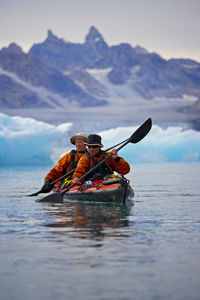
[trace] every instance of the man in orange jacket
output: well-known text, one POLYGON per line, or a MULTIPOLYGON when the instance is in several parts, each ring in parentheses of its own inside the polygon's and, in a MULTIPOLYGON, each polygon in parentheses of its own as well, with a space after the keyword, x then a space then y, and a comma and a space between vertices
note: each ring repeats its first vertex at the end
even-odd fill
MULTIPOLYGON (((84 132, 80 132, 70 138, 70 142, 74 145, 76 146, 76 150, 72 150, 71 152, 67 153, 63 156, 61 158, 57 163, 54 168, 51 169, 45 177, 44 180, 44 184, 42 187, 41 191, 45 193, 49 192, 52 190, 53 186, 51 183, 65 174, 74 169, 75 169, 80 158, 85 154, 86 148, 87 136, 84 132)), ((71 176, 72 178, 72 173, 71 176)))
POLYGON ((96 134, 92 134, 88 136, 88 141, 84 143, 88 146, 88 151, 82 156, 77 165, 77 167, 73 175, 73 183, 77 184, 81 184, 79 178, 83 176, 92 166, 96 165, 105 158, 112 152, 112 156, 108 160, 103 163, 92 172, 83 180, 86 180, 97 177, 103 177, 107 175, 111 174, 115 171, 123 175, 127 174, 130 170, 129 164, 123 158, 118 156, 116 149, 114 149, 110 152, 106 152, 101 150, 103 146, 101 143, 101 136, 96 134))

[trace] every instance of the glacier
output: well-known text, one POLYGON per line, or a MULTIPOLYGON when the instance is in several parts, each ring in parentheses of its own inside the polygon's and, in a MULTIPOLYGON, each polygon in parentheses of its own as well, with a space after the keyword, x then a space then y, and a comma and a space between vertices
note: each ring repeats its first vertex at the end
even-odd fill
MULTIPOLYGON (((64 123, 56 126, 30 118, 21 117, 17 116, 11 117, 5 114, 0 113, 0 166, 21 166, 29 165, 33 166, 54 164, 59 158, 59 142, 63 139, 68 141, 70 137, 70 130, 73 124, 71 123, 64 123), (53 154, 56 159, 52 159, 52 154, 57 148, 57 155, 53 154)), ((195 162, 200 161, 200 132, 189 129, 184 130, 180 127, 171 127, 163 128, 154 124, 149 134, 137 144, 129 144, 119 151, 119 155, 123 156, 130 164, 148 162, 152 163, 167 162, 195 162)), ((102 142, 104 145, 104 149, 115 145, 131 136, 131 134, 142 124, 138 124, 138 126, 118 127, 98 132, 102 137, 102 142)), ((66 144, 65 147, 67 153, 74 147, 66 144)))

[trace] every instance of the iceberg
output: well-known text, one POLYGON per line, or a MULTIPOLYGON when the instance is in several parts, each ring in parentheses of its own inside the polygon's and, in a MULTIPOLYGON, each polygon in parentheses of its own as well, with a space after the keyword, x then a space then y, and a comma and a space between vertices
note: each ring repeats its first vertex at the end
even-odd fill
POLYGON ((46 165, 52 163, 51 155, 52 153, 52 149, 58 139, 65 135, 66 135, 72 124, 70 123, 65 123, 58 126, 52 125, 30 118, 25 118, 17 116, 11 117, 4 114, 0 113, 0 166, 32 165, 46 165))
MULTIPOLYGON (((157 125, 153 125, 151 130, 149 134, 142 140, 136 144, 129 144, 121 150, 119 155, 121 155, 127 159, 129 163, 143 163, 150 162, 154 163, 171 161, 172 162, 191 162, 200 161, 200 132, 189 129, 184 131, 181 127, 169 127, 164 129, 157 125)), ((130 137, 131 135, 139 126, 137 127, 123 127, 100 132, 105 148, 116 144, 121 140, 122 141, 126 138, 130 137)))
MULTIPOLYGON (((58 153, 64 148, 60 144, 61 139, 65 137, 65 140, 70 138, 70 130, 73 124, 71 123, 64 123, 57 126, 48 124, 31 118, 16 117, 11 117, 4 114, 0 113, 0 166, 20 166, 29 165, 33 166, 54 164, 59 157, 58 153), (52 159, 53 151, 56 159, 52 159), (55 148, 57 152, 55 156, 55 148)), ((166 162, 170 161, 175 162, 195 162, 200 161, 200 132, 192 130, 184 130, 180 127, 169 127, 164 129, 157 125, 153 125, 152 129, 146 137, 137 144, 129 144, 119 151, 119 155, 124 157, 130 164, 148 162, 152 163, 166 162)), ((138 124, 138 126, 126 127, 118 127, 98 132, 102 137, 103 149, 113 146, 121 142, 130 137, 133 132, 142 124, 138 124)), ((66 149, 66 151, 70 151, 73 147, 66 149)), ((88 135, 90 132, 88 127, 88 129, 88 135)))

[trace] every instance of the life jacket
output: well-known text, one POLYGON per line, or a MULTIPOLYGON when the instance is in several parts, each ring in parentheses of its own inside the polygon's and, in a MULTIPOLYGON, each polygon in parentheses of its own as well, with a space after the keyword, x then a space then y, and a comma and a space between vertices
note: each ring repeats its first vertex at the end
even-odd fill
MULTIPOLYGON (((73 170, 75 171, 75 169, 77 166, 78 162, 80 158, 78 156, 76 160, 76 153, 77 151, 73 149, 73 151, 72 149, 70 153, 71 155, 71 160, 70 165, 63 169, 63 175, 64 175, 73 170)), ((74 172, 72 172, 72 173, 68 175, 65 179, 62 180, 57 182, 55 185, 58 189, 68 185, 72 183, 72 177, 74 172)))
MULTIPOLYGON (((78 157, 76 161, 76 159, 75 154, 76 156, 76 150, 72 149, 74 150, 71 150, 70 155, 71 153, 71 164, 68 169, 68 172, 66 167, 63 171, 63 175, 67 173, 72 170, 76 170, 75 169, 77 166, 79 159, 78 157)), ((68 179, 72 179, 73 174, 74 173, 70 174, 67 178, 68 179)))
POLYGON ((79 159, 75 160, 75 158, 76 150, 71 150, 70 155, 71 153, 71 166, 69 167, 69 171, 70 171, 76 168, 77 166, 77 162, 78 164, 79 159))
MULTIPOLYGON (((86 177, 86 180, 96 178, 94 179, 101 178, 102 178, 107 175, 112 174, 113 174, 113 171, 111 167, 105 162, 103 163, 93 171, 86 177)), ((91 156, 89 152, 86 152, 86 154, 89 159, 89 165, 92 158, 93 164, 89 169, 89 170, 95 166, 96 165, 100 163, 101 162, 97 160, 92 156, 91 156)), ((106 153, 106 152, 101 150, 101 154, 100 155, 102 156, 102 160, 101 161, 105 159, 106 153)))

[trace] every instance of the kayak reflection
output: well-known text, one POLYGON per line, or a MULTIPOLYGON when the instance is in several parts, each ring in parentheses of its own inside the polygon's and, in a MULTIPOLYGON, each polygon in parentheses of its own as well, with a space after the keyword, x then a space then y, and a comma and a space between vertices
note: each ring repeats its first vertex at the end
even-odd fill
POLYGON ((79 203, 81 202, 73 203, 69 202, 61 205, 57 204, 51 204, 49 203, 45 204, 46 213, 53 218, 53 222, 46 224, 45 227, 54 228, 53 233, 63 235, 69 234, 76 238, 102 238, 106 235, 111 235, 113 231, 109 231, 109 229, 122 228, 129 226, 129 220, 128 216, 130 216, 133 205, 133 203, 131 202, 125 205, 102 204, 86 203, 79 203))

